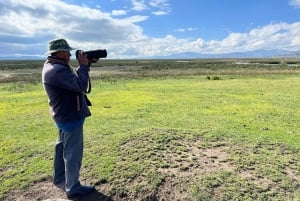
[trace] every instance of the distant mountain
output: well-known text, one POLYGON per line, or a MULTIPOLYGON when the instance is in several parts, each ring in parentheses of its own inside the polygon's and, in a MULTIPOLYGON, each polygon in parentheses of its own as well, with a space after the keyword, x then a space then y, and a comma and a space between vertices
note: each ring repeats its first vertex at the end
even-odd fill
POLYGON ((286 58, 295 58, 300 57, 300 51, 296 51, 278 50, 257 50, 253 51, 241 52, 236 52, 221 54, 206 54, 191 52, 187 52, 176 54, 166 56, 156 57, 154 58, 163 59, 195 59, 200 58, 198 59, 205 58, 277 58, 281 57, 286 58))
MULTIPOLYGON (((205 54, 193 52, 186 52, 175 54, 164 56, 143 57, 139 57, 136 59, 195 59, 216 58, 280 58, 300 58, 300 50, 296 51, 280 50, 277 49, 273 50, 259 50, 243 52, 234 52, 222 54, 205 54)), ((39 56, 35 55, 13 56, 8 56, 0 55, 0 60, 42 60, 46 58, 46 57, 39 56)), ((109 59, 109 54, 108 57, 109 59)))
POLYGON ((27 56, 29 55, 25 56, 2 56, 1 54, 0 59, 1 60, 42 60, 46 58, 47 57, 43 57, 32 55, 34 56, 27 56))

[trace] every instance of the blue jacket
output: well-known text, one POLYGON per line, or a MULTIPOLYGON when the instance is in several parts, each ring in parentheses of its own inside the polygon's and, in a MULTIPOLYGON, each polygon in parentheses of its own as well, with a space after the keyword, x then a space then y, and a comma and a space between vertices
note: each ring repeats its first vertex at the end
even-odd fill
POLYGON ((84 65, 80 65, 77 69, 77 74, 74 73, 70 67, 67 62, 62 59, 57 58, 50 56, 45 62, 43 67, 42 76, 42 80, 44 88, 48 96, 49 100, 49 104, 51 108, 51 114, 53 118, 56 123, 64 123, 78 121, 83 119, 91 114, 86 102, 84 95, 86 90, 88 86, 89 78, 89 66, 84 65))

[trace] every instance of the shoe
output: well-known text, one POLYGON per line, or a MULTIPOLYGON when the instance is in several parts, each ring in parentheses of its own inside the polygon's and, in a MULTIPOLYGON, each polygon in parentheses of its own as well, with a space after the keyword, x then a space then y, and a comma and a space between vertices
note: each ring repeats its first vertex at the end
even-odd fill
POLYGON ((80 186, 79 188, 72 192, 68 192, 67 195, 68 198, 72 198, 77 197, 84 196, 94 191, 95 191, 95 186, 80 186))
POLYGON ((56 183, 58 184, 54 183, 55 186, 63 191, 65 191, 65 183, 56 183))

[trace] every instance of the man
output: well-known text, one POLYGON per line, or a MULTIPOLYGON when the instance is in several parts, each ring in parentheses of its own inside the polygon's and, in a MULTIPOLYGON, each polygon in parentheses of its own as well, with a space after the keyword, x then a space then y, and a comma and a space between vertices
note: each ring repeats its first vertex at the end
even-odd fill
POLYGON ((81 165, 83 154, 83 126, 85 118, 91 115, 90 111, 87 105, 87 101, 85 98, 85 92, 88 86, 89 80, 89 69, 88 60, 82 51, 78 56, 79 67, 77 69, 75 74, 69 65, 71 55, 70 51, 75 49, 70 47, 65 39, 57 39, 49 42, 49 49, 47 53, 48 57, 44 64, 42 74, 42 79, 43 85, 49 99, 50 108, 51 114, 58 129, 58 138, 55 146, 53 182, 55 186, 64 190, 68 198, 86 195, 95 190, 95 186, 84 186, 80 184, 79 179, 81 165))

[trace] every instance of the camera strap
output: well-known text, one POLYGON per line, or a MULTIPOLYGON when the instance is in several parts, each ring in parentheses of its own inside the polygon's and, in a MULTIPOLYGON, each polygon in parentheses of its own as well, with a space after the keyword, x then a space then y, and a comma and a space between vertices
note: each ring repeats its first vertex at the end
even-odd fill
POLYGON ((88 82, 88 86, 86 91, 84 92, 87 94, 91 92, 91 82, 89 77, 88 82))
POLYGON ((86 99, 86 103, 88 106, 92 106, 92 104, 90 100, 88 99, 87 95, 84 95, 85 101, 86 99))
POLYGON ((86 93, 84 96, 86 100, 86 102, 88 106, 92 106, 92 104, 90 100, 88 98, 86 94, 87 94, 91 92, 91 82, 89 77, 88 82, 88 86, 86 91, 84 92, 86 93))

